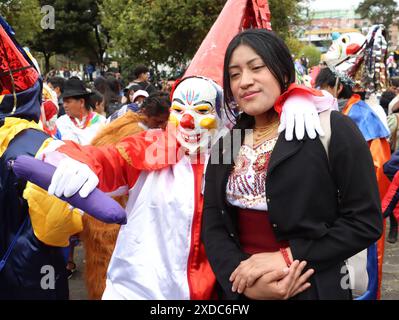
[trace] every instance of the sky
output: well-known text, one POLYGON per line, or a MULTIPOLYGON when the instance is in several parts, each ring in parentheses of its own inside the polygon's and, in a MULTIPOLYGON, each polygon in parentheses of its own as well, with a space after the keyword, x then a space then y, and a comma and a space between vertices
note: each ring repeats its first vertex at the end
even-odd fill
MULTIPOLYGON (((362 0, 332 0, 334 1, 328 0, 313 0, 310 5, 311 9, 317 10, 321 10, 342 9, 349 9, 353 7, 356 8, 362 0)), ((395 2, 399 2, 398 0, 395 2)))

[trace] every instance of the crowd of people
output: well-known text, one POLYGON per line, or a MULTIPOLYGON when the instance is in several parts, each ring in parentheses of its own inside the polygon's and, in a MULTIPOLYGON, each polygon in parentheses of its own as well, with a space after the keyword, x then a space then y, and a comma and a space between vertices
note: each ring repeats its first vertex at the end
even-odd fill
POLYGON ((104 74, 109 69, 104 65, 100 65, 92 63, 94 62, 90 62, 82 66, 78 66, 70 68, 64 67, 59 68, 50 70, 47 74, 47 77, 60 77, 66 79, 68 79, 72 77, 76 77, 84 81, 93 82, 95 78, 104 74))
MULTIPOLYGON (((48 75, 43 81, 31 58, 21 52, 7 31, 0 33, 16 69, 7 73, 7 66, 0 64, 0 76, 19 71, 15 78, 0 78, 0 218, 0 299, 69 299, 68 281, 76 270, 74 247, 82 240, 86 259, 85 281, 90 299, 225 299, 244 300, 295 299, 299 300, 332 299, 350 300, 356 297, 380 298, 384 241, 385 216, 390 220, 389 242, 397 242, 399 209, 399 154, 398 129, 399 97, 397 88, 379 90, 387 80, 379 72, 389 71, 380 66, 377 77, 356 83, 353 75, 341 63, 357 56, 322 60, 308 87, 298 83, 298 63, 304 68, 302 75, 308 75, 308 60, 304 57, 296 63, 284 41, 270 30, 259 28, 232 33, 222 53, 222 68, 218 79, 203 74, 187 74, 168 90, 159 90, 150 80, 150 70, 144 64, 133 67, 124 87, 119 75, 110 73, 93 77, 94 68, 86 68, 87 77, 76 74, 48 75), (90 205, 101 211, 101 204, 91 202, 86 213, 64 202, 76 195, 85 200, 97 187, 113 198, 126 210, 126 225, 108 224, 92 216, 90 205), (21 155, 29 155, 56 167, 48 191, 18 178, 12 167, 21 155), (368 273, 365 287, 360 294, 353 281, 344 286, 343 278, 353 276, 350 258, 367 251, 364 272, 368 273), (53 267, 54 281, 43 288, 44 265, 53 267)), ((381 41, 379 26, 368 41, 381 41)), ((359 45, 359 51, 367 61, 381 58, 363 53, 359 45)), ((214 71, 214 61, 208 60, 206 65, 214 71)))

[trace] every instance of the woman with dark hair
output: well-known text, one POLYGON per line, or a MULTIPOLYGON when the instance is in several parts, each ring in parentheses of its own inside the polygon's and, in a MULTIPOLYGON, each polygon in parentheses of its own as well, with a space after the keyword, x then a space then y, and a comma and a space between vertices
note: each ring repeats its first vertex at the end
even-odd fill
POLYGON ((120 103, 121 98, 119 95, 120 89, 120 85, 117 79, 112 76, 108 76, 107 78, 100 76, 95 79, 94 84, 95 89, 101 93, 104 97, 104 107, 107 117, 112 114, 121 107, 121 101, 120 103))
POLYGON ((295 75, 294 65, 289 51, 283 41, 270 31, 258 29, 245 31, 234 37, 227 48, 224 64, 224 86, 227 111, 236 117, 236 125, 230 133, 220 140, 213 150, 218 161, 210 161, 206 170, 202 235, 208 259, 218 281, 220 292, 224 298, 231 299, 247 298, 254 299, 352 299, 351 290, 341 284, 348 271, 345 267, 345 260, 373 244, 382 234, 382 222, 380 204, 372 160, 367 145, 356 127, 351 120, 337 112, 330 110, 331 136, 328 148, 328 157, 320 139, 285 141, 283 134, 278 134, 279 118, 278 107, 287 93, 298 88, 294 85, 295 75), (236 129, 241 135, 241 148, 225 148, 236 129))
POLYGON ((121 89, 119 81, 114 77, 112 76, 107 76, 106 79, 109 89, 108 93, 107 91, 108 106, 106 110, 107 116, 112 115, 115 111, 119 110, 122 105, 121 102, 120 91, 121 89))
POLYGON ((98 91, 97 90, 93 90, 92 94, 90 97, 90 101, 89 103, 92 110, 103 116, 106 116, 105 108, 105 104, 103 95, 98 91))

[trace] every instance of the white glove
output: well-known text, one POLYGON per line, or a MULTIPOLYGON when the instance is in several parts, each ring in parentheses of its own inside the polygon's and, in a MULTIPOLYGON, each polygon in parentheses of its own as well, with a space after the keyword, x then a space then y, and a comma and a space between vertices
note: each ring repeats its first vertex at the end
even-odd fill
POLYGON ((312 140, 317 136, 316 131, 320 136, 324 136, 324 132, 321 126, 318 114, 318 110, 315 101, 311 95, 306 96, 292 96, 287 99, 283 105, 278 132, 280 133, 286 129, 285 135, 286 141, 291 141, 293 138, 294 126, 295 128, 295 135, 298 140, 302 140, 304 136, 304 129, 312 140))
POLYGON ((70 197, 79 191, 79 195, 83 198, 85 198, 95 189, 99 182, 98 178, 94 172, 87 165, 68 157, 69 158, 62 159, 53 175, 51 183, 48 189, 48 193, 51 195, 70 197))

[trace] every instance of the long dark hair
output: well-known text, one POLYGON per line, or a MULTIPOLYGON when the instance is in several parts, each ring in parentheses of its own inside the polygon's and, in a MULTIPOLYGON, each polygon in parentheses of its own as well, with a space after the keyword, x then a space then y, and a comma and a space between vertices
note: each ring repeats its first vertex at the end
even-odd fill
POLYGON ((277 36, 274 32, 264 29, 249 29, 240 33, 233 38, 227 48, 224 61, 223 80, 225 106, 227 114, 236 118, 236 127, 248 128, 254 124, 254 117, 248 115, 242 112, 238 118, 231 108, 234 98, 230 86, 229 65, 234 50, 240 45, 246 45, 252 48, 261 58, 269 70, 274 76, 279 84, 282 93, 286 91, 290 84, 295 82, 295 70, 292 58, 288 48, 282 39, 277 36))

